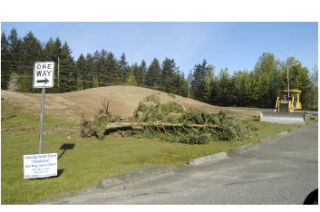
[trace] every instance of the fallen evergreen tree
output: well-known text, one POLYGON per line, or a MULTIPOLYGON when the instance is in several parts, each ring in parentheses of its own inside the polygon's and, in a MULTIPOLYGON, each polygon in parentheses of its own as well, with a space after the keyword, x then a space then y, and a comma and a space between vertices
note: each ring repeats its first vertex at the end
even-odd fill
POLYGON ((106 135, 116 132, 131 131, 130 135, 133 134, 151 137, 157 137, 170 142, 178 142, 190 144, 205 144, 212 140, 221 140, 225 141, 240 140, 251 137, 251 132, 247 125, 240 120, 233 117, 230 111, 226 110, 215 114, 193 109, 185 109, 180 105, 174 102, 162 104, 157 96, 151 95, 140 102, 131 120, 124 121, 120 121, 119 117, 115 117, 108 113, 107 109, 97 116, 94 122, 90 124, 91 129, 88 131, 90 135, 94 135, 101 139, 106 135))

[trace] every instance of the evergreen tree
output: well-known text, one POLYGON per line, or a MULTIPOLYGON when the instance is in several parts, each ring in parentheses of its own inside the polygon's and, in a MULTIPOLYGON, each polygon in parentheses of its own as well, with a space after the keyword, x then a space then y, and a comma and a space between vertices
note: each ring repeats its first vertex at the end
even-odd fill
POLYGON ((86 62, 84 56, 81 54, 76 62, 75 67, 76 65, 77 79, 77 89, 79 90, 83 90, 85 87, 85 80, 87 80, 86 71, 86 62))
MULTIPOLYGON (((134 63, 131 68, 130 74, 132 72, 134 74, 134 78, 136 82, 136 85, 142 86, 143 84, 143 75, 142 70, 138 64, 136 63, 134 63)), ((129 75, 128 77, 130 76, 132 79, 132 76, 129 75)))
POLYGON ((86 56, 85 63, 84 81, 84 89, 96 87, 94 86, 95 76, 95 67, 94 58, 91 54, 87 54, 86 56))
POLYGON ((208 98, 212 95, 210 93, 211 91, 210 87, 211 82, 213 79, 213 75, 214 67, 211 65, 207 65, 207 60, 202 60, 204 61, 200 64, 195 65, 192 76, 191 85, 191 89, 192 97, 198 100, 206 102, 212 101, 208 98))
POLYGON ((105 63, 105 71, 106 77, 103 79, 105 79, 105 83, 110 84, 119 84, 117 83, 121 82, 121 75, 119 66, 117 61, 113 54, 114 53, 109 52, 107 55, 107 57, 105 63))
POLYGON ((99 69, 98 65, 99 57, 99 52, 97 49, 93 55, 93 59, 92 57, 93 61, 92 71, 93 79, 93 87, 99 87, 98 74, 99 74, 98 67, 99 69))
POLYGON ((61 43, 59 38, 56 38, 54 41, 51 37, 45 44, 45 46, 43 50, 43 57, 45 61, 53 61, 55 64, 55 78, 54 83, 55 87, 51 89, 48 89, 47 92, 64 92, 63 82, 66 80, 65 77, 68 74, 63 72, 67 71, 66 70, 66 66, 65 68, 63 65, 61 67, 61 61, 60 59, 60 71, 59 77, 57 72, 58 60, 58 56, 61 60, 61 47, 61 43))
MULTIPOLYGON (((22 59, 23 53, 21 49, 21 39, 18 37, 17 32, 14 27, 10 32, 9 36, 8 37, 8 48, 9 52, 8 59, 9 59, 8 64, 9 65, 7 73, 11 76, 11 74, 16 73, 13 75, 22 75, 23 73, 23 69, 24 65, 22 59)), ((15 84, 15 87, 19 87, 19 86, 18 82, 16 86, 15 84)), ((18 78, 20 77, 18 76, 17 76, 18 78)))
POLYGON ((34 36, 32 32, 29 32, 23 39, 21 45, 21 51, 24 53, 20 56, 22 59, 22 61, 24 65, 19 71, 21 76, 23 77, 18 77, 18 90, 23 91, 36 91, 38 90, 33 90, 32 85, 33 67, 34 63, 37 61, 41 61, 43 57, 42 48, 39 40, 35 37, 34 36), (30 77, 25 77, 28 76, 30 77))
POLYGON ((56 38, 55 42, 51 37, 48 42, 47 42, 45 46, 44 53, 45 60, 52 61, 54 61, 56 64, 58 61, 58 57, 62 56, 61 55, 61 42, 59 38, 56 38))
POLYGON ((177 94, 184 96, 187 96, 188 92, 188 86, 187 82, 184 78, 184 75, 180 73, 179 69, 176 65, 174 61, 174 59, 169 59, 167 58, 163 61, 162 66, 162 73, 161 77, 162 81, 162 89, 167 92, 177 94))
POLYGON ((148 68, 148 70, 146 78, 146 86, 151 87, 160 87, 161 85, 161 68, 159 64, 159 62, 155 57, 152 62, 148 68))
POLYGON ((140 79, 142 79, 140 83, 141 85, 145 85, 147 72, 146 62, 143 60, 142 61, 139 68, 140 68, 142 73, 142 78, 140 79))
MULTIPOLYGON (((78 78, 76 69, 75 68, 75 64, 72 56, 71 55, 71 50, 68 45, 66 41, 60 51, 60 91, 67 92, 77 90, 77 82, 78 78)), ((59 43, 58 43, 56 39, 56 50, 58 50, 59 43)))
POLYGON ((10 62, 9 47, 9 43, 6 37, 5 33, 2 33, 1 38, 1 89, 5 90, 8 89, 10 80, 10 62))
POLYGON ((124 53, 123 52, 118 63, 119 65, 119 69, 122 80, 123 81, 125 81, 127 78, 129 74, 130 70, 130 68, 126 60, 126 57, 124 53))
POLYGON ((94 60, 96 65, 95 66, 95 87, 105 86, 106 84, 107 77, 106 62, 107 51, 103 49, 99 52, 100 51, 96 51, 94 54, 94 60))
POLYGON ((133 71, 138 86, 143 86, 144 84, 145 75, 146 69, 145 65, 146 65, 144 61, 142 61, 141 65, 139 65, 136 63, 131 67, 131 71, 133 71))
POLYGON ((173 86, 171 91, 168 91, 185 97, 189 96, 188 95, 188 84, 186 80, 184 79, 184 75, 179 73, 174 74, 171 80, 171 82, 173 86))
POLYGON ((162 86, 164 90, 164 91, 174 93, 175 88, 173 87, 175 86, 174 83, 173 79, 178 69, 175 64, 174 59, 170 59, 166 58, 165 59, 162 64, 162 73, 161 71, 162 86))
POLYGON ((208 103, 216 105, 218 105, 219 99, 218 100, 219 96, 219 92, 218 94, 219 88, 218 90, 219 83, 219 79, 216 77, 214 77, 212 81, 210 83, 210 98, 208 102, 208 103))
POLYGON ((135 78, 135 75, 133 69, 129 72, 129 75, 126 81, 126 84, 129 85, 133 86, 137 86, 138 84, 135 78))
POLYGON ((37 61, 41 61, 43 58, 43 54, 41 44, 39 40, 35 37, 31 31, 23 38, 22 46, 23 56, 23 60, 24 64, 33 66, 32 65, 37 61))
POLYGON ((21 41, 18 37, 17 32, 14 27, 10 33, 9 38, 8 36, 8 41, 9 51, 11 55, 12 62, 16 62, 12 65, 17 65, 17 62, 15 61, 21 61, 22 58, 20 58, 21 54, 21 41))

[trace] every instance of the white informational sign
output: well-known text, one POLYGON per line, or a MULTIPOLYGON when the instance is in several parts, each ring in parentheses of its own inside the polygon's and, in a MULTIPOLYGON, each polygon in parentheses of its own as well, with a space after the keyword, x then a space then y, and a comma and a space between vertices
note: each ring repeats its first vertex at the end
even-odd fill
POLYGON ((35 62, 34 66, 33 77, 33 88, 50 88, 54 87, 54 79, 53 81, 54 75, 54 62, 35 62))
POLYGON ((57 153, 49 153, 47 154, 40 154, 28 155, 24 155, 24 160, 23 164, 24 168, 24 179, 39 178, 44 178, 53 176, 57 176, 57 153))

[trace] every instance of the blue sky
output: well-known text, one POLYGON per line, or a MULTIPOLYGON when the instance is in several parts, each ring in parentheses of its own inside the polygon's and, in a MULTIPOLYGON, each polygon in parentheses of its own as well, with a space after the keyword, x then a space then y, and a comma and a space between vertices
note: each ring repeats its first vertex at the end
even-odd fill
POLYGON ((131 64, 135 62, 140 63, 144 58, 148 66, 154 57, 158 58, 161 62, 166 57, 175 59, 177 66, 187 75, 189 71, 193 68, 195 64, 200 63, 205 59, 216 67, 216 73, 222 68, 227 67, 231 73, 237 70, 252 70, 260 55, 264 52, 269 52, 274 54, 276 58, 284 61, 288 56, 293 56, 302 62, 302 65, 308 68, 311 72, 314 66, 318 64, 318 23, 291 22, 287 23, 272 22, 260 23, 250 22, 252 23, 238 22, 233 23, 227 22, 202 23, 196 22, 186 23, 162 22, 158 23, 146 22, 132 22, 126 23, 116 22, 114 23, 102 22, 95 23, 91 22, 65 22, 59 23, 53 22, 27 23, 2 22, 1 26, 2 30, 7 36, 13 27, 17 30, 19 37, 23 37, 28 31, 32 31, 37 38, 42 42, 46 42, 50 37, 54 38, 59 37, 63 42, 67 41, 72 51, 72 55, 76 60, 80 54, 92 53, 103 48, 114 53, 117 58, 120 58, 122 52, 126 53, 127 61, 131 64))

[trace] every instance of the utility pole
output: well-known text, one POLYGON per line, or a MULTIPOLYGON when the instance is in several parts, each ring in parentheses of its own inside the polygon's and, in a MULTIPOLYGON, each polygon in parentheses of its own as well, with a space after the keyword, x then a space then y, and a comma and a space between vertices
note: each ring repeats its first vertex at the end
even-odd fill
POLYGON ((192 72, 190 69, 187 80, 188 88, 188 98, 190 98, 190 94, 191 84, 191 78, 192 72))
POLYGON ((59 70, 60 64, 59 66, 60 62, 60 59, 58 55, 58 87, 60 87, 59 78, 59 70))
POLYGON ((290 66, 300 65, 299 64, 298 62, 295 63, 290 65, 289 63, 287 66, 287 76, 288 90, 288 97, 289 99, 290 92, 289 91, 290 87, 289 82, 289 73, 290 69, 289 71, 290 66))
POLYGON ((287 77, 288 91, 288 100, 289 98, 290 93, 289 90, 290 89, 289 82, 289 64, 287 67, 287 77))

